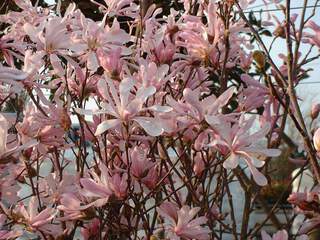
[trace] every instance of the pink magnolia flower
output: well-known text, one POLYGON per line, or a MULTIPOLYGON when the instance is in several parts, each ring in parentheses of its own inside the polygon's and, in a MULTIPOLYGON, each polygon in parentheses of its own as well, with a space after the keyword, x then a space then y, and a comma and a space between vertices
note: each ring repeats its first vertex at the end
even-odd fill
POLYGON ((17 153, 28 148, 30 148, 36 145, 37 143, 38 142, 34 139, 29 141, 24 144, 19 146, 19 145, 12 148, 8 148, 7 143, 7 138, 9 127, 9 123, 5 117, 1 114, 0 115, 0 163, 1 161, 5 162, 7 161, 6 158, 11 155, 15 153, 17 153))
MULTIPOLYGON (((33 25, 38 25, 43 22, 46 21, 49 15, 50 11, 48 8, 42 8, 40 12, 38 6, 32 6, 32 2, 29 0, 12 0, 21 10, 17 11, 10 11, 6 14, 0 16, 0 21, 11 25, 10 27, 10 31, 3 37, 11 42, 10 45, 17 50, 22 53, 25 51, 25 44, 23 41, 25 34, 23 27, 25 23, 29 23, 33 25), (14 40, 12 43, 11 41, 14 40)), ((13 56, 19 58, 20 56, 15 54, 15 51, 10 51, 13 56)))
POLYGON ((23 121, 18 123, 16 127, 19 133, 22 137, 22 142, 30 141, 30 139, 37 139, 40 144, 36 147, 43 153, 48 151, 53 147, 62 147, 66 145, 66 142, 64 138, 66 132, 69 128, 71 124, 69 113, 62 107, 58 107, 51 103, 46 99, 44 100, 47 105, 42 105, 42 110, 45 111, 46 115, 36 107, 30 104, 25 108, 23 121))
POLYGON ((317 152, 320 152, 320 128, 318 128, 315 132, 313 138, 313 143, 315 148, 317 152))
POLYGON ((253 134, 249 133, 249 129, 250 130, 254 122, 254 118, 246 120, 243 115, 240 118, 239 122, 232 125, 229 121, 223 124, 217 124, 215 117, 211 122, 211 117, 207 117, 207 121, 216 131, 218 135, 208 146, 215 147, 219 149, 219 146, 225 147, 229 149, 229 154, 228 158, 224 161, 223 166, 228 169, 232 169, 236 168, 239 164, 240 160, 243 159, 248 166, 251 173, 254 179, 257 184, 263 186, 267 184, 267 180, 265 176, 258 171, 256 167, 262 167, 264 164, 264 162, 256 158, 257 156, 268 157, 266 156, 272 157, 279 156, 281 152, 276 149, 267 149, 257 145, 258 140, 266 136, 270 128, 270 125, 266 124, 263 128, 253 134))
POLYGON ((299 230, 299 234, 306 234, 312 231, 312 230, 319 229, 320 225, 320 217, 319 215, 317 216, 307 220, 304 222, 299 230))
POLYGON ((114 194, 118 199, 122 200, 126 198, 128 193, 128 176, 126 173, 120 174, 121 173, 116 173, 111 176, 113 177, 109 177, 110 187, 114 194))
POLYGON ((223 106, 225 106, 233 95, 235 88, 231 87, 217 98, 216 96, 212 95, 205 98, 201 99, 200 89, 192 90, 186 87, 183 92, 183 99, 179 101, 173 100, 172 96, 168 95, 167 100, 168 105, 172 107, 174 112, 178 116, 176 117, 179 121, 183 123, 191 124, 197 125, 207 118, 208 115, 211 119, 215 118, 219 119, 219 112, 223 106))
POLYGON ((320 26, 315 23, 314 21, 310 20, 309 20, 306 27, 309 27, 312 31, 313 29, 314 34, 305 34, 306 39, 305 41, 317 46, 318 47, 320 47, 320 26))
POLYGON ((140 67, 139 72, 135 76, 142 85, 142 86, 146 88, 151 86, 156 88, 158 90, 162 88, 169 79, 166 76, 169 70, 169 66, 165 64, 158 66, 153 62, 149 62, 141 60, 140 61, 140 67))
POLYGON ((197 152, 195 156, 194 157, 194 161, 193 170, 197 176, 201 176, 201 173, 204 171, 205 167, 205 163, 200 153, 201 152, 197 152))
MULTIPOLYGON (((93 94, 96 94, 97 92, 96 86, 98 81, 100 80, 100 76, 98 75, 91 75, 88 77, 85 76, 85 69, 82 69, 78 66, 74 68, 74 71, 68 71, 69 73, 67 77, 67 83, 72 95, 75 95, 79 97, 87 97, 93 94)), ((59 84, 64 84, 65 80, 61 78, 59 84)))
POLYGON ((100 49, 97 50, 97 56, 101 66, 103 67, 105 71, 107 71, 110 77, 115 77, 119 76, 122 70, 123 60, 121 60, 121 48, 117 48, 109 51, 109 53, 106 53, 104 50, 100 49))
POLYGON ((107 102, 103 104, 103 110, 97 111, 94 113, 99 114, 105 113, 109 115, 113 118, 105 120, 100 124, 98 126, 95 135, 99 135, 108 130, 109 129, 117 127, 122 123, 128 123, 132 120, 136 122, 151 136, 157 136, 163 133, 164 129, 157 119, 152 117, 140 116, 141 112, 148 110, 153 111, 167 112, 171 110, 170 107, 154 105, 150 107, 143 107, 143 105, 149 97, 153 95, 156 91, 155 87, 151 86, 147 87, 141 87, 137 90, 135 95, 130 94, 134 86, 134 81, 128 78, 123 79, 119 85, 119 90, 117 90, 112 80, 106 77, 106 80, 103 79, 98 82, 98 90, 107 102), (110 96, 109 89, 111 93, 110 96))
POLYGON ((93 121, 87 121, 85 125, 84 132, 85 138, 87 141, 94 142, 92 141, 96 140, 96 136, 94 135, 96 131, 97 127, 100 123, 100 121, 99 117, 95 115, 94 117, 93 115, 93 121))
POLYGON ((290 195, 287 200, 288 202, 293 204, 300 208, 303 211, 310 211, 314 210, 316 211, 318 210, 318 206, 316 205, 320 205, 320 200, 319 193, 316 189, 310 192, 306 191, 302 192, 294 192, 291 194, 290 195))
POLYGON ((124 199, 127 195, 128 185, 127 181, 128 177, 126 173, 123 174, 119 173, 112 173, 104 164, 100 163, 99 166, 100 172, 100 176, 92 170, 90 173, 93 179, 89 178, 84 178, 80 179, 80 182, 83 187, 83 195, 89 198, 98 199, 91 203, 96 206, 101 206, 107 203, 110 197, 114 195, 119 199, 124 199))
POLYGON ((89 208, 92 205, 83 205, 82 201, 74 194, 72 193, 63 193, 60 200, 60 205, 57 206, 57 209, 64 212, 64 216, 57 219, 57 220, 62 221, 67 221, 81 219, 85 217, 86 215, 85 210, 89 208))
POLYGON ((60 178, 60 174, 54 173, 52 173, 47 176, 39 181, 39 190, 41 198, 45 204, 54 204, 60 201, 61 197, 64 193, 74 193, 78 192, 79 188, 79 187, 74 184, 79 182, 79 176, 77 175, 73 175, 65 173, 63 175, 61 180, 60 178))
POLYGON ((58 17, 54 17, 46 21, 43 22, 37 26, 32 25, 29 23, 24 24, 24 30, 26 34, 30 37, 31 41, 36 45, 37 49, 36 55, 40 57, 48 56, 52 65, 54 74, 56 74, 61 77, 63 77, 65 73, 65 70, 62 66, 61 61, 58 56, 62 56, 66 57, 69 53, 68 50, 72 50, 72 48, 77 48, 76 44, 71 42, 71 36, 67 28, 67 23, 62 18, 58 17))
POLYGON ((23 85, 22 81, 26 79, 29 75, 26 73, 20 70, 14 68, 1 66, 1 63, 0 65, 0 82, 5 84, 10 85, 11 89, 9 91, 18 93, 23 89, 23 85))
POLYGON ((312 104, 311 113, 311 115, 312 119, 316 119, 319 115, 320 111, 320 105, 318 102, 317 104, 312 104))
POLYGON ((207 223, 207 218, 203 216, 194 218, 200 210, 200 207, 191 208, 188 206, 184 206, 179 210, 173 203, 169 202, 165 202, 157 209, 158 213, 167 221, 170 221, 166 225, 165 229, 168 231, 169 238, 173 240, 187 239, 190 240, 205 240, 210 239, 209 235, 210 231, 208 228, 201 226, 207 223))
POLYGON ((131 164, 130 169, 131 175, 138 179, 142 179, 148 175, 149 171, 155 164, 151 160, 147 158, 147 153, 146 148, 136 146, 132 151, 131 154, 130 162, 126 164, 131 164))
MULTIPOLYGON (((81 56, 82 62, 86 62, 88 68, 92 71, 96 71, 99 66, 99 62, 104 67, 106 67, 104 57, 106 57, 106 53, 110 54, 114 57, 118 57, 122 54, 129 54, 131 51, 123 45, 130 41, 130 35, 120 28, 120 26, 116 18, 115 18, 111 27, 110 27, 103 21, 99 23, 94 22, 90 19, 86 19, 82 14, 79 23, 82 29, 73 33, 72 40, 75 44, 74 49, 76 49, 75 54, 81 56)), ((111 60, 114 66, 117 59, 116 59, 111 60)))
POLYGON ((284 230, 279 231, 272 236, 272 237, 267 234, 263 229, 261 233, 262 240, 288 240, 288 233, 284 230))
POLYGON ((94 218, 90 223, 83 225, 85 226, 81 228, 81 234, 84 239, 85 240, 89 240, 96 236, 98 236, 100 229, 100 220, 98 218, 94 218))
POLYGON ((2 82, 13 83, 9 80, 23 80, 28 77, 28 74, 20 70, 10 67, 5 67, 0 65, 0 79, 2 82))
POLYGON ((2 231, 3 225, 4 225, 7 218, 6 215, 2 214, 0 214, 0 240, 4 240, 15 239, 21 235, 22 235, 22 231, 16 230, 9 230, 3 229, 2 231))
POLYGON ((48 207, 43 210, 39 212, 38 213, 38 208, 39 206, 37 197, 33 196, 34 197, 31 197, 28 205, 28 209, 27 210, 21 201, 18 206, 14 209, 15 214, 20 215, 21 215, 21 217, 20 221, 33 231, 38 231, 38 230, 49 234, 53 232, 56 228, 51 224, 50 223, 54 218, 56 214, 56 210, 49 207, 48 207))
POLYGON ((104 1, 107 6, 107 8, 105 5, 97 3, 104 11, 106 15, 111 16, 116 16, 114 15, 123 16, 127 16, 133 18, 133 19, 138 18, 139 14, 139 5, 138 5, 132 0, 104 0, 104 1))
MULTIPOLYGON (((142 179, 142 183, 150 189, 154 189, 157 185, 159 181, 163 176, 161 176, 159 172, 159 169, 156 165, 154 166, 148 170, 148 174, 142 179)), ((169 181, 165 180, 167 181, 163 181, 163 184, 165 184, 169 181)))
POLYGON ((99 199, 95 201, 95 206, 101 206, 107 203, 110 197, 113 193, 113 192, 110 185, 110 180, 109 171, 107 167, 103 164, 99 164, 99 168, 101 171, 100 177, 93 171, 90 172, 93 178, 94 179, 88 178, 82 178, 81 177, 80 182, 83 187, 83 195, 90 198, 99 199))
POLYGON ((0 51, 2 54, 4 59, 9 66, 14 66, 14 58, 13 56, 14 52, 9 48, 14 46, 14 44, 10 44, 11 40, 12 39, 8 38, 6 40, 4 36, 0 38, 0 51))
POLYGON ((290 195, 287 201, 291 203, 297 207, 298 212, 301 212, 305 214, 309 219, 303 223, 299 231, 300 234, 304 234, 307 233, 320 226, 320 204, 319 185, 312 190, 313 191, 307 192, 309 191, 299 192, 295 192, 290 195))
POLYGON ((153 55, 150 56, 152 61, 153 61, 159 64, 169 64, 172 62, 174 54, 175 54, 176 47, 170 40, 166 39, 164 39, 164 40, 158 43, 159 44, 155 46, 150 50, 153 51, 153 55))

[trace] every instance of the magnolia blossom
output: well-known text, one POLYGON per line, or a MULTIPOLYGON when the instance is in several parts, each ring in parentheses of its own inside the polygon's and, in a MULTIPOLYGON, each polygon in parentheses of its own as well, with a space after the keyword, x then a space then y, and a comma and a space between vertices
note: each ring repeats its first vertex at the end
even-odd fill
POLYGON ((117 90, 112 80, 107 77, 99 81, 98 86, 99 91, 103 97, 107 102, 103 106, 104 109, 95 113, 104 113, 109 115, 113 117, 112 119, 108 119, 103 121, 102 123, 98 125, 95 135, 99 135, 111 128, 115 128, 122 123, 127 123, 132 120, 138 123, 149 135, 153 136, 157 136, 163 133, 164 129, 163 128, 157 119, 151 117, 141 116, 138 115, 143 111, 148 111, 146 110, 154 111, 167 112, 171 110, 171 108, 165 106, 161 106, 155 105, 148 107, 144 108, 143 105, 149 97, 153 95, 156 91, 155 87, 152 86, 148 87, 143 87, 139 88, 134 97, 130 92, 134 86, 134 81, 128 78, 127 79, 123 79, 119 85, 119 90, 117 90), (109 89, 111 93, 110 96, 109 89))
MULTIPOLYGON (((286 230, 281 230, 271 236, 267 234, 263 229, 261 232, 261 234, 262 240, 288 240, 289 238, 289 236, 286 230)), ((306 235, 302 235, 295 238, 298 240, 307 240, 310 238, 306 235)))
POLYGON ((164 219, 169 221, 165 228, 169 235, 170 239, 177 240, 183 239, 196 240, 205 240, 210 239, 209 235, 210 231, 208 228, 201 226, 207 223, 206 217, 195 217, 200 210, 199 206, 195 208, 191 208, 188 206, 184 206, 180 209, 176 207, 173 203, 169 202, 164 202, 157 210, 158 212, 164 219))
POLYGON ((320 111, 320 105, 318 102, 317 104, 312 104, 311 113, 311 115, 312 119, 316 119, 319 115, 320 111))
POLYGON ((110 179, 109 172, 107 168, 104 164, 100 164, 99 167, 101 170, 101 174, 99 177, 96 173, 92 171, 91 173, 93 177, 93 179, 89 178, 84 178, 80 179, 80 182, 83 187, 84 193, 83 193, 86 197, 90 197, 97 198, 96 205, 98 206, 103 205, 108 202, 108 201, 110 197, 113 193, 112 188, 111 190, 109 179, 110 179))
POLYGON ((262 240, 288 240, 288 233, 284 230, 279 231, 272 236, 272 237, 270 236, 263 230, 261 233, 262 240))
POLYGON ((316 150, 316 151, 320 152, 320 128, 318 128, 315 132, 313 138, 313 143, 316 150))
POLYGON ((80 219, 86 217, 86 213, 85 210, 87 210, 90 206, 91 205, 86 205, 82 206, 82 202, 75 194, 69 193, 65 193, 61 196, 60 201, 60 205, 57 206, 57 209, 64 212, 64 216, 59 218, 60 221, 67 221, 80 219))
POLYGON ((218 134, 216 138, 208 146, 219 148, 220 147, 226 147, 229 152, 228 158, 224 161, 223 166, 228 169, 234 169, 239 165, 240 159, 243 159, 248 166, 251 173, 254 179, 257 184, 262 186, 267 184, 267 180, 265 176, 257 170, 257 167, 262 167, 265 163, 262 161, 257 159, 258 156, 267 157, 275 157, 280 155, 280 151, 276 149, 270 149, 262 148, 257 145, 257 141, 265 136, 268 132, 270 128, 270 125, 266 125, 258 131, 252 134, 249 133, 249 130, 252 126, 254 122, 254 118, 247 119, 246 121, 243 115, 240 118, 239 124, 235 124, 231 125, 231 123, 219 124, 217 123, 216 118, 207 117, 207 122, 212 125, 215 130, 218 134))
POLYGON ((296 206, 296 209, 300 212, 305 213, 308 217, 309 219, 303 223, 300 229, 299 228, 299 233, 304 234, 309 232, 319 227, 320 225, 320 203, 319 186, 316 186, 312 191, 296 192, 293 193, 289 196, 288 201, 289 202, 296 206))
MULTIPOLYGON (((300 33, 297 13, 289 16, 290 23, 278 17, 267 14, 256 20, 252 14, 249 25, 241 13, 255 0, 181 0, 177 1, 127 0, 94 0, 66 5, 67 0, 42 8, 43 1, 13 0, 6 4, 4 13, 0 18, 0 68, 0 111, 14 111, 12 122, 5 113, 0 113, 0 208, 0 239, 30 238, 35 239, 141 239, 204 240, 225 238, 229 235, 250 235, 250 229, 235 220, 240 213, 251 221, 251 209, 238 209, 234 190, 247 191, 245 185, 266 185, 270 167, 279 155, 284 143, 291 142, 281 133, 286 129, 287 120, 295 114, 296 109, 291 106, 298 94, 288 94, 286 80, 291 69, 294 88, 309 75, 307 65, 316 59, 315 48, 320 46, 320 27, 310 19, 300 33), (311 52, 298 48, 291 65, 286 48, 276 54, 257 49, 255 28, 259 34, 269 34, 270 26, 275 26, 274 36, 277 43, 289 37, 299 46, 302 39, 311 52), (243 174, 251 174, 247 184, 238 184, 240 190, 232 187, 235 181, 242 181, 243 174), (87 13, 86 6, 96 6, 93 15, 87 13), (285 34, 286 24, 290 27, 290 37, 285 34), (282 65, 276 66, 277 60, 274 56, 282 60, 282 65), (237 175, 225 170, 236 170, 237 175)), ((291 194, 287 201, 295 206, 294 210, 307 216, 298 234, 308 233, 320 227, 320 203, 319 187, 308 191, 291 194)), ((292 231, 287 228, 270 236, 262 230, 262 240, 288 240, 292 231)), ((299 149, 290 157, 303 160, 311 149, 299 149)), ((314 149, 320 152, 320 129, 313 136, 314 149)), ((311 108, 311 119, 317 120, 320 108, 318 103, 311 108)), ((274 4, 280 9, 280 0, 262 0, 267 5, 274 4)), ((298 129, 305 124, 298 119, 294 124, 298 129)), ((290 227, 290 220, 282 225, 290 227)), ((312 125, 307 132, 313 132, 312 125)))
POLYGON ((309 22, 308 20, 307 27, 308 27, 315 33, 313 34, 306 34, 306 41, 319 47, 320 47, 320 26, 315 23, 314 21, 310 20, 309 22))
POLYGON ((101 8, 104 9, 106 15, 114 16, 115 15, 125 16, 129 16, 133 18, 138 18, 139 14, 139 6, 136 4, 135 4, 133 0, 104 0, 107 6, 100 4, 101 8))
POLYGON ((155 164, 148 159, 146 155, 146 152, 144 148, 141 148, 135 147, 132 152, 131 155, 131 163, 130 162, 126 164, 132 164, 131 165, 130 169, 133 176, 138 179, 142 179, 148 176, 150 170, 155 164))
MULTIPOLYGON (((123 29, 120 29, 120 26, 116 18, 114 20, 110 29, 107 25, 104 27, 105 22, 103 21, 98 24, 88 19, 85 19, 83 15, 81 15, 81 20, 83 20, 78 23, 81 25, 81 30, 74 32, 72 38, 73 42, 76 43, 72 48, 77 50, 75 54, 81 55, 82 61, 87 63, 88 68, 93 71, 96 71, 99 66, 99 59, 101 64, 105 69, 106 65, 106 61, 102 58, 107 56, 103 52, 106 51, 113 57, 117 56, 121 54, 127 54, 131 51, 123 45, 130 41, 130 35, 126 33, 123 29)), ((112 59, 112 62, 117 62, 116 59, 112 59)))
POLYGON ((83 225, 85 226, 81 228, 81 235, 83 236, 84 240, 89 240, 98 235, 99 234, 100 226, 100 222, 98 218, 94 218, 90 223, 83 225))
POLYGON ((200 89, 192 90, 186 87, 183 92, 183 97, 184 101, 181 100, 179 101, 174 100, 170 94, 167 98, 168 105, 173 108, 173 113, 175 113, 178 121, 182 123, 191 123, 198 124, 202 122, 207 116, 210 116, 212 120, 214 117, 218 119, 219 113, 222 107, 226 105, 234 93, 235 88, 231 87, 221 95, 217 98, 216 96, 212 95, 204 98, 200 100, 201 96, 200 93, 200 89))
POLYGON ((53 204, 59 202, 59 201, 64 193, 76 193, 78 190, 78 188, 75 188, 75 183, 79 182, 79 178, 77 175, 73 175, 65 173, 62 177, 62 181, 60 178, 59 174, 53 173, 47 176, 39 181, 39 191, 41 192, 42 200, 47 204, 53 204))
POLYGON ((5 117, 1 114, 0 115, 0 163, 1 161, 5 162, 7 161, 6 158, 11 155, 15 153, 21 152, 22 150, 33 147, 34 146, 38 143, 37 142, 35 139, 29 141, 22 145, 9 148, 7 146, 7 139, 9 127, 9 123, 5 117))
POLYGON ((56 210, 52 208, 48 207, 43 210, 39 212, 38 213, 38 208, 39 206, 37 197, 34 196, 30 198, 27 209, 24 207, 23 203, 19 203, 19 205, 15 208, 14 213, 19 216, 21 216, 20 222, 24 224, 29 228, 32 230, 37 230, 41 231, 51 234, 49 233, 54 233, 57 229, 54 225, 50 224, 50 223, 55 216, 56 214, 56 210))
POLYGON ((16 230, 11 230, 13 231, 7 230, 5 229, 3 225, 4 225, 7 218, 6 217, 4 214, 0 214, 0 240, 4 240, 15 239, 21 235, 22 235, 22 231, 16 230))
POLYGON ((147 87, 151 86, 156 88, 158 90, 162 88, 164 84, 168 81, 168 77, 166 77, 167 74, 169 70, 169 66, 165 64, 162 65, 158 67, 154 62, 149 62, 141 61, 141 65, 138 73, 136 77, 143 87, 147 87))

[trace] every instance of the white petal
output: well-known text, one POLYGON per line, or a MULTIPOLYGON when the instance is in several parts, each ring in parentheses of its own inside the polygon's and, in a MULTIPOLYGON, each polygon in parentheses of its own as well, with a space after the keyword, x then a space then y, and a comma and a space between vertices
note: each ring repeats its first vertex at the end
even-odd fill
POLYGON ((161 125, 158 120, 152 118, 142 117, 137 117, 133 119, 148 133, 146 134, 148 134, 152 136, 157 136, 161 135, 164 131, 161 125))
POLYGON ((118 119, 109 119, 111 120, 106 120, 99 124, 96 130, 95 135, 96 136, 97 136, 103 133, 108 130, 108 129, 113 128, 116 126, 120 123, 120 120, 118 119))
POLYGON ((152 95, 156 92, 156 88, 152 86, 150 86, 146 88, 145 87, 141 87, 137 92, 136 97, 140 99, 144 102, 146 101, 148 97, 152 95))
POLYGON ((224 168, 229 169, 233 169, 237 167, 238 166, 240 157, 237 155, 233 153, 231 153, 229 157, 224 161, 223 166, 224 168))
POLYGON ((173 110, 172 108, 168 106, 154 105, 148 108, 148 109, 153 111, 162 112, 169 112, 173 110))
POLYGON ((211 125, 217 125, 221 123, 220 118, 216 116, 207 115, 206 114, 205 119, 207 122, 208 123, 211 125))
POLYGON ((0 146, 0 157, 6 150, 7 133, 9 127, 8 124, 8 122, 5 117, 1 114, 0 115, 0 146))

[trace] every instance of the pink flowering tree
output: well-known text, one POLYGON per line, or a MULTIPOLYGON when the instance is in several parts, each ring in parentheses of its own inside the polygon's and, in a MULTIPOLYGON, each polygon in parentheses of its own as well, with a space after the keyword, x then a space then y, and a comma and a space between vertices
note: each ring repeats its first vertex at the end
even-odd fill
POLYGON ((90 7, 96 14, 81 11, 83 5, 61 0, 50 6, 41 1, 11 0, 10 5, 0 17, 0 239, 43 239, 47 240, 70 239, 145 239, 203 240, 212 239, 317 239, 320 222, 320 169, 318 161, 320 157, 320 130, 316 130, 320 105, 313 104, 311 114, 312 123, 307 122, 296 89, 308 76, 310 62, 318 60, 320 43, 320 27, 313 21, 318 1, 311 3, 305 0, 298 14, 291 14, 291 0, 263 0, 266 6, 273 4, 279 14, 266 13, 259 16, 248 12, 255 0, 181 0, 177 1, 129 0, 90 1, 90 7), (292 165, 299 170, 288 179, 272 204, 265 194, 265 189, 273 185, 272 165, 284 158, 281 169, 292 165), (295 208, 289 212, 281 204, 294 183, 307 169, 313 180, 308 191, 293 191, 286 202, 295 208), (287 134, 288 122, 292 123, 299 137, 293 140, 287 134), (305 216, 296 231, 291 227, 297 214, 305 216), (255 222, 254 213, 258 205, 264 213, 263 220, 255 222), (279 42, 287 47, 280 52, 272 47, 279 42), (285 211, 286 221, 279 219, 278 211, 285 211), (287 145, 291 150, 290 156, 282 157, 287 145), (274 232, 268 232, 267 226, 272 225, 274 232))

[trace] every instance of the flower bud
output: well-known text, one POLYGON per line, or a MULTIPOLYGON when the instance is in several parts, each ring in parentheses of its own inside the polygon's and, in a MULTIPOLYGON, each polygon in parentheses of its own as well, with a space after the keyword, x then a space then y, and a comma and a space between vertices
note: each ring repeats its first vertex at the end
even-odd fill
POLYGON ((275 31, 273 33, 276 37, 280 37, 283 38, 287 37, 285 35, 285 30, 284 26, 278 25, 280 26, 276 27, 275 31))
POLYGON ((313 139, 314 146, 317 152, 320 152, 320 128, 318 128, 314 134, 313 139))
POLYGON ((319 116, 320 110, 320 105, 319 103, 317 104, 313 104, 311 110, 311 117, 313 120, 317 118, 319 116))
POLYGON ((265 56, 263 52, 261 51, 257 51, 259 50, 253 52, 253 58, 255 61, 259 69, 264 69, 266 61, 265 63, 265 56))
POLYGON ((70 116, 69 115, 66 109, 64 109, 61 111, 60 118, 60 123, 63 129, 66 131, 70 129, 72 123, 71 122, 70 116))

